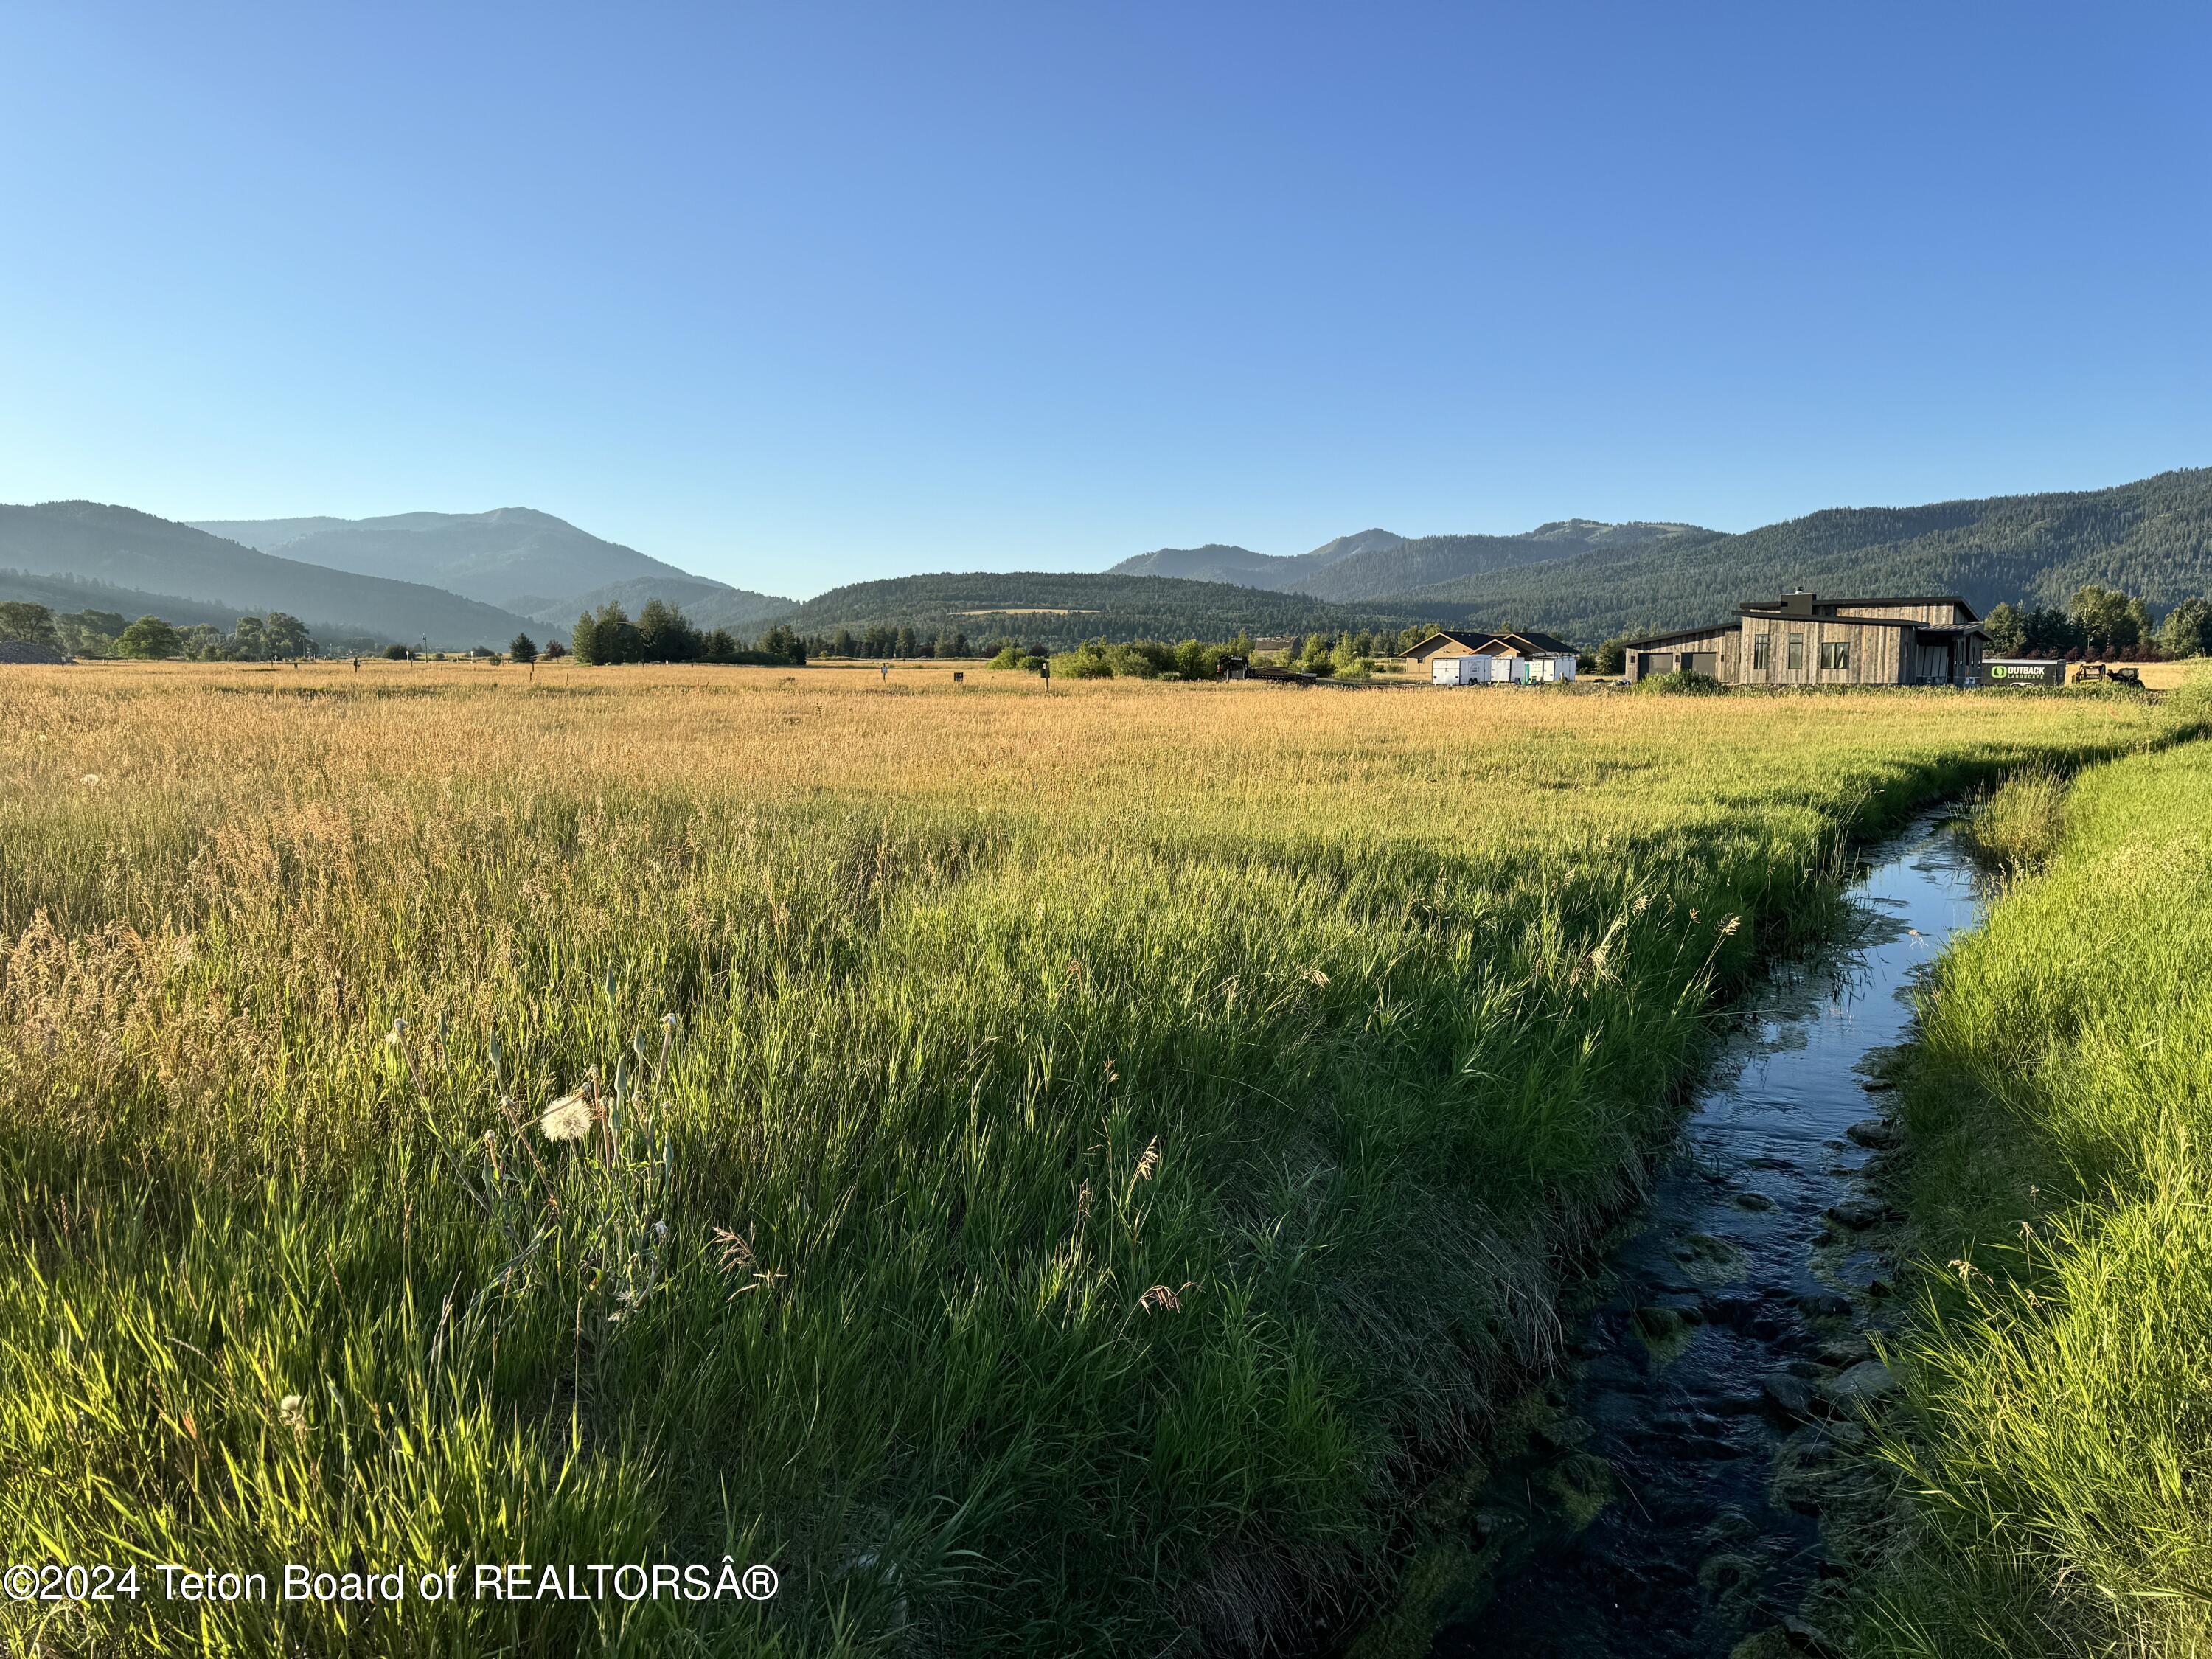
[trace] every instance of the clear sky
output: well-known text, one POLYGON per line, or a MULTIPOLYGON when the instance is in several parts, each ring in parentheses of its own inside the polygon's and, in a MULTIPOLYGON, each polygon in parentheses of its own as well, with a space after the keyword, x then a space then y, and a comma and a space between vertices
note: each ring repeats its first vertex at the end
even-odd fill
POLYGON ((2007 4, 1156 3, 561 5, 0 3, 0 501, 92 497, 182 519, 537 507, 707 574, 786 594, 919 569, 1095 568, 1149 547, 1223 540, 1286 554, 1356 529, 1511 532, 1558 516, 1682 519, 1733 530, 1819 508, 2112 483, 2212 457, 2212 8, 2007 4))

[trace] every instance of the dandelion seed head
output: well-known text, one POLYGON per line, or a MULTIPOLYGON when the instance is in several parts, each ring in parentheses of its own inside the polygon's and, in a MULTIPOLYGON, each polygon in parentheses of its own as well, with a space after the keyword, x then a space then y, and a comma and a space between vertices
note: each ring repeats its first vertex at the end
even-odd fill
POLYGON ((556 1142, 581 1140, 592 1131, 595 1115, 586 1091, 580 1090, 550 1103, 538 1121, 538 1127, 546 1139, 556 1142))

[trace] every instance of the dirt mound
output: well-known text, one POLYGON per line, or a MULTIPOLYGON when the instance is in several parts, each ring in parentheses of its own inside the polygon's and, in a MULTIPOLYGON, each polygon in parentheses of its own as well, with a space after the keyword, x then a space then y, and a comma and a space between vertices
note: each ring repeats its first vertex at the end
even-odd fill
POLYGON ((66 664, 73 659, 68 655, 54 647, 21 641, 0 641, 0 664, 56 665, 66 664))

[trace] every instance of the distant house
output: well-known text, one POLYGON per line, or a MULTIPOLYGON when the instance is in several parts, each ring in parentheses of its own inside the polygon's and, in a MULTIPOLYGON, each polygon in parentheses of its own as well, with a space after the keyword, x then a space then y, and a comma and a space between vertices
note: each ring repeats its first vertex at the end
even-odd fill
POLYGON ((1632 680, 1672 672, 1695 672, 1733 684, 1777 685, 1860 684, 1918 685, 1960 684, 1978 677, 1988 637, 1972 609, 1959 596, 1820 600, 1814 593, 1801 592, 1741 605, 1736 622, 1627 641, 1625 667, 1632 680))
POLYGON ((1480 632, 1438 629, 1401 654, 1416 669, 1425 668, 1433 684, 1458 684, 1565 681, 1575 678, 1577 655, 1574 647, 1553 636, 1532 631, 1480 632))

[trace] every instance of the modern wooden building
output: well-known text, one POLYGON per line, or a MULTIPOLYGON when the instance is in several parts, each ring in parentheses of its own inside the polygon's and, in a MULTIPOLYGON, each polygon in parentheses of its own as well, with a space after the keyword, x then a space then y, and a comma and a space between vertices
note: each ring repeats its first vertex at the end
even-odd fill
POLYGON ((1437 684, 1490 684, 1566 681, 1575 678, 1577 653, 1571 644, 1543 633, 1519 630, 1490 633, 1438 629, 1402 654, 1405 660, 1437 684))
POLYGON ((1959 596, 1824 600, 1809 592, 1794 592, 1771 602, 1746 603, 1734 623, 1633 640, 1626 645, 1626 670, 1632 680, 1675 671, 1701 673, 1727 684, 1775 686, 1842 684, 1924 685, 1978 683, 1988 637, 1973 610, 1959 596))

